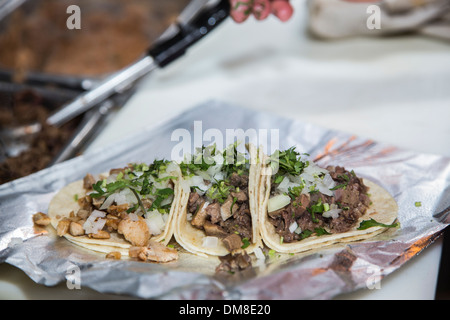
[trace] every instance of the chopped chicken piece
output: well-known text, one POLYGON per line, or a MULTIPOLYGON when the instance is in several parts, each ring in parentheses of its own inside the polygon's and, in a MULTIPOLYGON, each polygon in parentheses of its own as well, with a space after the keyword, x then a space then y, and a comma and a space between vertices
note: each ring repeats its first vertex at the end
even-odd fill
POLYGON ((72 221, 69 226, 69 233, 73 236, 79 236, 84 235, 85 232, 84 231, 82 224, 81 224, 77 222, 72 221))
POLYGON ((89 216, 90 212, 87 210, 83 209, 79 209, 77 212, 77 216, 81 219, 86 220, 89 216))
POLYGON ((115 216, 111 215, 107 215, 106 218, 106 224, 105 224, 107 228, 110 232, 112 231, 116 231, 118 228, 119 222, 120 224, 121 219, 115 216))
POLYGON ((121 221, 118 226, 118 233, 123 235, 127 241, 128 241, 134 246, 146 246, 149 240, 151 235, 147 223, 140 216, 138 220, 134 221, 129 217, 127 217, 121 221))
POLYGON ((99 230, 98 232, 94 234, 95 233, 90 233, 89 236, 90 238, 99 239, 108 239, 110 238, 110 234, 106 231, 103 230, 99 230))
POLYGON ((58 225, 57 226, 57 235, 61 237, 66 234, 69 230, 69 227, 71 222, 69 219, 65 218, 65 219, 59 221, 58 225))
POLYGON ((124 203, 126 204, 116 205, 112 205, 107 208, 107 211, 109 214, 118 215, 123 212, 129 209, 131 207, 127 204, 129 203, 124 203))
POLYGON ((137 258, 142 261, 167 262, 178 259, 178 253, 175 249, 167 247, 160 243, 155 241, 150 241, 148 247, 130 247, 129 252, 130 257, 137 258))
POLYGON ((49 217, 45 214, 41 212, 37 212, 37 213, 33 215, 33 221, 36 225, 43 226, 47 226, 51 221, 50 217, 49 217))
POLYGON ((121 253, 117 251, 112 251, 114 252, 111 252, 107 254, 106 253, 106 258, 109 259, 120 260, 121 258, 121 253))
POLYGON ((96 180, 93 175, 88 173, 84 178, 83 181, 83 188, 87 190, 92 190, 92 185, 96 183, 96 180))

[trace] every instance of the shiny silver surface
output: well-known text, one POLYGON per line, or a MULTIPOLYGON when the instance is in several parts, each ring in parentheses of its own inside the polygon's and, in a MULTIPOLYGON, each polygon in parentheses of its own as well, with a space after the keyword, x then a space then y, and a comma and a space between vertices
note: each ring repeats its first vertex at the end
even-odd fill
POLYGON ((373 279, 382 279, 401 267, 433 243, 449 224, 450 188, 450 159, 442 156, 412 152, 368 139, 302 122, 211 100, 155 127, 150 127, 113 144, 7 184, 0 186, 0 261, 20 268, 35 282, 50 286, 66 281, 74 268, 80 271, 81 285, 105 293, 109 292, 146 298, 205 299, 325 299, 375 285, 373 279), (173 149, 180 141, 172 141, 173 131, 184 128, 193 135, 194 121, 201 121, 203 133, 209 129, 216 129, 224 134, 227 129, 279 130, 281 148, 295 146, 300 150, 308 153, 322 165, 339 164, 383 186, 397 201, 399 208, 398 217, 402 228, 388 231, 369 240, 334 246, 302 254, 288 255, 272 255, 261 265, 254 264, 253 270, 232 275, 216 275, 214 270, 218 263, 218 259, 206 259, 181 252, 179 261, 166 264, 145 263, 127 260, 113 261, 73 245, 66 240, 56 237, 52 229, 36 230, 30 217, 38 211, 46 212, 49 202, 58 190, 72 181, 80 179, 87 173, 99 173, 137 161, 151 161, 155 158, 170 158, 173 149), (420 200, 421 206, 414 205, 420 200))

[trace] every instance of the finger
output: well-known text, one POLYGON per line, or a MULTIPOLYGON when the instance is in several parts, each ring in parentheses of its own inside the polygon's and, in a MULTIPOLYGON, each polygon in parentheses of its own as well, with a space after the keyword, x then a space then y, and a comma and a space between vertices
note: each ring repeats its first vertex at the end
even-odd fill
POLYGON ((231 9, 230 11, 230 15, 233 20, 238 23, 241 23, 245 21, 249 16, 252 10, 251 4, 251 0, 230 0, 231 9))
POLYGON ((254 0, 252 11, 257 20, 263 20, 267 18, 270 14, 272 10, 271 8, 271 4, 269 0, 254 0))
POLYGON ((294 11, 292 5, 286 0, 274 0, 271 4, 272 9, 272 13, 279 19, 284 22, 288 20, 292 17, 294 11))

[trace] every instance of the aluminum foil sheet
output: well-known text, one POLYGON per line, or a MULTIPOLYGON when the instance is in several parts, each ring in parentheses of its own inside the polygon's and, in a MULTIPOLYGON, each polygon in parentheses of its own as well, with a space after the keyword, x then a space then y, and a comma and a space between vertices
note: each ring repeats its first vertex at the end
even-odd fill
MULTIPOLYGON (((63 282, 93 289, 105 293, 114 293, 143 298, 176 299, 326 299, 362 288, 373 287, 381 280, 430 245, 450 223, 450 159, 439 155, 420 154, 346 133, 330 130, 310 124, 215 101, 210 101, 187 111, 159 125, 125 138, 116 144, 94 151, 31 175, 0 186, 0 262, 10 264, 22 270, 37 283, 50 286, 63 282), (202 258, 181 252, 179 261, 161 264, 124 260, 107 260, 104 256, 75 246, 63 238, 58 238, 50 227, 44 230, 34 229, 31 216, 38 211, 46 212, 50 200, 60 188, 73 181, 83 178, 86 173, 101 173, 115 167, 121 167, 130 162, 151 161, 155 158, 171 158, 174 147, 181 144, 177 132, 191 133, 192 148, 196 141, 208 145, 211 131, 225 133, 237 129, 274 133, 272 140, 277 140, 281 149, 296 145, 298 149, 309 154, 322 165, 331 164, 342 165, 379 184, 389 191, 398 203, 401 228, 387 231, 370 240, 332 246, 325 249, 292 255, 270 254, 264 263, 255 263, 252 269, 232 274, 215 274, 215 268, 219 262, 217 258, 202 258)), ((265 148, 270 151, 268 141, 265 148)))

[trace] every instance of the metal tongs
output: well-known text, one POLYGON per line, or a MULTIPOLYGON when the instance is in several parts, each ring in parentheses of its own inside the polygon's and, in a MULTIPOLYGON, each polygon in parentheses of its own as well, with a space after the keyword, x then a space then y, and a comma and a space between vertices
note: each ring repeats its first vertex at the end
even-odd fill
POLYGON ((148 51, 146 55, 131 65, 115 73, 98 83, 90 90, 86 91, 70 102, 64 105, 47 119, 47 124, 55 126, 59 126, 80 114, 100 104, 113 95, 122 93, 129 89, 135 82, 156 69, 164 67, 184 54, 187 49, 205 36, 229 16, 230 7, 229 0, 192 0, 178 17, 176 22, 169 27, 148 51))

